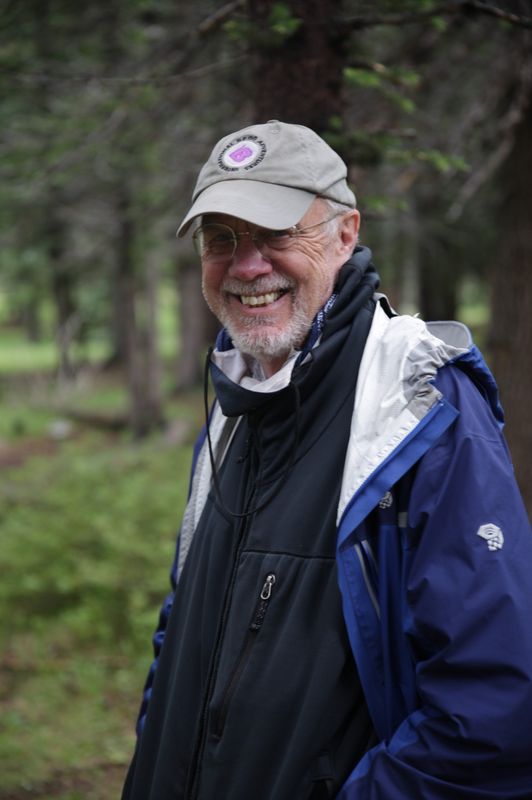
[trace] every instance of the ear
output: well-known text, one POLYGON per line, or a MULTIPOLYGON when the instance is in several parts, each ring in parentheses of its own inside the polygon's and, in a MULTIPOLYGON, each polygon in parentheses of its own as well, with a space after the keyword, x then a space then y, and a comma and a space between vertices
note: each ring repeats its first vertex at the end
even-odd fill
POLYGON ((351 255, 357 242, 360 223, 360 212, 354 209, 343 217, 339 230, 336 242, 338 250, 338 255, 343 257, 345 262, 351 255))

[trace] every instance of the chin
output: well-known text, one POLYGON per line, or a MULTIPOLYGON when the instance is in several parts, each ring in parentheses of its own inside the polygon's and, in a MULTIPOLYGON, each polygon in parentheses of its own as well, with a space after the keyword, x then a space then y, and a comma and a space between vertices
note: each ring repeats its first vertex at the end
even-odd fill
POLYGON ((256 358, 280 358, 288 355, 293 347, 301 346, 307 337, 312 326, 313 317, 309 319, 309 315, 303 312, 294 311, 289 321, 282 327, 276 327, 268 324, 263 317, 259 324, 258 321, 244 326, 229 318, 221 319, 236 347, 243 352, 256 358))

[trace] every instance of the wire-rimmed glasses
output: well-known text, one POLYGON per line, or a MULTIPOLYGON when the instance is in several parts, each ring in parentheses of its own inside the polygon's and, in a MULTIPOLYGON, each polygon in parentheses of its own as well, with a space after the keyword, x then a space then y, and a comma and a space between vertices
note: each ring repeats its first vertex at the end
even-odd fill
POLYGON ((220 223, 206 223, 199 226, 192 236, 195 248, 202 261, 223 261, 230 260, 235 253, 241 236, 250 236, 255 249, 262 255, 268 250, 279 251, 289 249, 299 234, 311 229, 327 223, 339 215, 339 213, 327 219, 300 229, 293 227, 281 230, 274 230, 263 228, 258 228, 253 231, 246 231, 236 232, 228 225, 220 223))

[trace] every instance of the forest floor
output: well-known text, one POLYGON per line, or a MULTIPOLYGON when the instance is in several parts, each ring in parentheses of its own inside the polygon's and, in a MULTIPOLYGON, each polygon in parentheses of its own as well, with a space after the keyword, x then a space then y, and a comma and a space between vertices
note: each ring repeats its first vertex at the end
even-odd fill
POLYGON ((187 490, 192 443, 201 423, 201 404, 194 393, 168 399, 166 406, 167 428, 139 443, 132 442, 127 430, 115 431, 68 418, 67 410, 92 410, 111 415, 124 408, 122 389, 107 376, 99 376, 65 402, 65 393, 58 399, 50 381, 47 398, 31 379, 10 381, 2 375, 0 405, 0 709, 0 800, 113 800, 119 796, 135 743, 134 728, 143 685, 152 658, 151 641, 162 602, 169 589, 168 575, 187 490))
POLYGON ((52 800, 52 798, 61 798, 61 800, 114 800, 120 797, 127 771, 127 765, 104 764, 94 768, 63 772, 56 767, 53 777, 49 780, 44 782, 26 783, 18 788, 4 790, 0 789, 0 800, 52 800))

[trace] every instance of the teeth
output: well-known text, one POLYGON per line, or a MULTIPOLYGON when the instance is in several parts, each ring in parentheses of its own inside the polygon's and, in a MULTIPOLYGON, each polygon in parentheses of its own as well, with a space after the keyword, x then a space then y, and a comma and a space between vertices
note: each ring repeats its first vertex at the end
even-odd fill
POLYGON ((275 301, 281 297, 282 292, 272 292, 263 295, 257 296, 252 296, 240 295, 241 302, 245 305, 252 306, 258 306, 267 305, 275 301))

